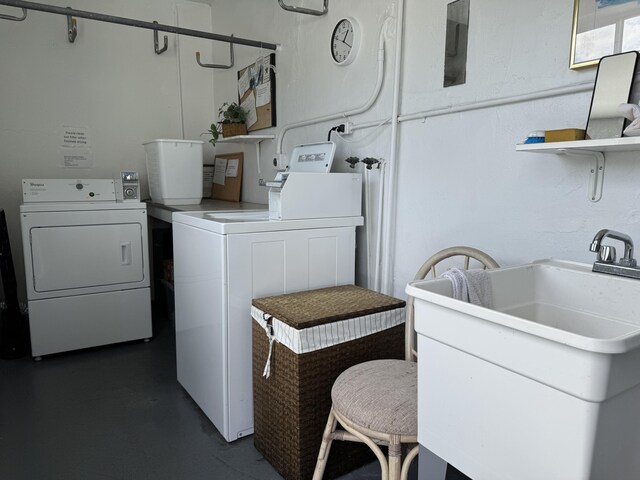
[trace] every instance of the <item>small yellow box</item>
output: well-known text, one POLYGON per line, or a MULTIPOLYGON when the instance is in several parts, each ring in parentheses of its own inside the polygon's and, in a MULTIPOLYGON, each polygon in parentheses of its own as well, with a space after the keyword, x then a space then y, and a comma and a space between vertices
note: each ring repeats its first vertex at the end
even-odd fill
POLYGON ((585 130, 581 129, 569 128, 568 129, 548 130, 545 131, 545 143, 550 142, 559 142, 566 141, 585 140, 585 130))

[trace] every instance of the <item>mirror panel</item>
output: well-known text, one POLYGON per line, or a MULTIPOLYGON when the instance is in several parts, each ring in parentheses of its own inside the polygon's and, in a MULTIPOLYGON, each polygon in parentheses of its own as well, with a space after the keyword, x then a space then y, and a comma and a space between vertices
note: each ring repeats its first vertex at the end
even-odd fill
POLYGON ((586 131, 587 139, 621 138, 625 120, 617 110, 618 106, 622 103, 628 103, 639 52, 633 51, 615 55, 605 56, 600 60, 596 76, 586 131))
POLYGON ((443 86, 447 87, 466 83, 467 44, 468 40, 469 20, 469 0, 457 0, 447 4, 447 18, 445 42, 445 53, 444 76, 443 86))

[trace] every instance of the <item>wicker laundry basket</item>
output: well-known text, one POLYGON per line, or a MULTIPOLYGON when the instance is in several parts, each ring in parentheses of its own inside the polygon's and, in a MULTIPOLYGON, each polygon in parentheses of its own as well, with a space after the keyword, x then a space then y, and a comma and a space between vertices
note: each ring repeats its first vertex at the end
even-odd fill
MULTIPOLYGON (((384 358, 404 358, 404 301, 352 285, 346 285, 252 300, 253 356, 254 442, 257 449, 286 480, 308 480, 312 477, 325 424, 331 405, 331 388, 336 377, 350 366, 369 360, 384 358), (268 363, 269 377, 262 376, 268 363)), ((366 445, 347 442, 334 442, 324 478, 334 478, 376 459, 366 445)))

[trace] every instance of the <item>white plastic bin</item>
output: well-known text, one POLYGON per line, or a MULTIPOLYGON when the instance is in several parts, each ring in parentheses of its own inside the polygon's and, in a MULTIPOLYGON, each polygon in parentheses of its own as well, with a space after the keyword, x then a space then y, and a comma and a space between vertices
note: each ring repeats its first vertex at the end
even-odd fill
POLYGON ((170 139, 157 139, 143 144, 145 149, 147 170, 150 194, 153 202, 168 205, 178 205, 199 204, 202 198, 203 166, 203 141, 170 139))

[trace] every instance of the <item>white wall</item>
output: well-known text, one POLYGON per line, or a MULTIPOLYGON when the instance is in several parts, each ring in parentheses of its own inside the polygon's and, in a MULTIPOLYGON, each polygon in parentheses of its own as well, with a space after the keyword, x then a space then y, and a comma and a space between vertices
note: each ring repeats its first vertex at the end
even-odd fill
MULTIPOLYGON (((515 152, 515 146, 532 130, 585 126, 591 93, 580 93, 405 122, 399 125, 398 180, 395 245, 391 252, 394 295, 404 296, 403 288, 425 258, 442 247, 463 243, 486 250, 502 264, 514 264, 544 257, 556 257, 591 262, 588 244, 597 230, 606 227, 625 231, 640 241, 638 190, 640 168, 633 153, 609 155, 602 200, 594 204, 587 199, 588 160, 515 152)), ((21 177, 75 176, 57 167, 58 126, 65 123, 87 125, 93 135, 96 166, 85 176, 111 176, 124 166, 143 170, 142 140, 182 135, 181 105, 186 106, 185 137, 195 138, 212 120, 221 102, 237 99, 236 71, 256 60, 258 49, 236 46, 236 68, 213 72, 181 65, 183 87, 179 88, 174 46, 160 58, 152 53, 151 32, 83 21, 75 45, 67 44, 64 18, 33 12, 25 23, 2 22, 0 33, 0 96, 3 105, 0 121, 1 190, 0 204, 9 210, 12 228, 16 230, 21 177)), ((471 0, 467 81, 464 85, 442 89, 446 1, 434 0, 405 0, 405 23, 400 114, 406 114, 539 91, 593 80, 595 70, 570 71, 568 67, 573 2, 471 0)), ((349 110, 367 101, 375 80, 377 39, 385 17, 397 7, 397 0, 330 0, 328 16, 312 17, 283 11, 275 1, 213 0, 210 15, 206 4, 186 4, 197 10, 188 21, 211 23, 214 32, 278 43, 277 127, 255 133, 278 133, 283 125, 319 115, 349 110), (365 37, 357 60, 347 68, 333 65, 329 57, 329 36, 341 16, 356 17, 365 37)), ((146 0, 105 2, 77 0, 73 7, 169 23, 175 16, 175 2, 146 0)), ((339 143, 336 170, 347 171, 341 160, 351 155, 391 160, 389 125, 376 130, 363 129, 339 143)), ((274 142, 262 142, 261 174, 257 174, 252 146, 218 145, 220 153, 245 148, 247 162, 243 200, 266 202, 266 189, 256 186, 259 177, 273 178, 274 142)), ((384 90, 370 112, 350 119, 357 124, 385 119, 391 114, 395 36, 390 31, 386 45, 384 90)), ((335 121, 291 131, 283 140, 286 153, 296 144, 324 140, 335 121)), ((203 60, 223 63, 228 57, 228 45, 213 42, 207 57, 202 47, 203 60)), ((364 283, 365 268, 363 239, 360 234, 359 283, 364 283)), ((287 1, 291 4, 320 8, 323 0, 287 1)))
MULTIPOLYGON (((607 160, 603 197, 597 204, 586 198, 590 160, 515 152, 515 146, 532 130, 574 127, 585 128, 591 93, 586 92, 405 122, 399 127, 398 174, 395 246, 391 251, 394 294, 402 297, 405 284, 429 255, 446 246, 465 244, 484 249, 504 265, 551 257, 591 262, 595 259, 587 249, 596 230, 607 227, 622 230, 640 241, 639 202, 640 167, 633 153, 612 154, 607 160)), ((491 0, 471 0, 467 84, 443 89, 444 40, 447 2, 439 0, 406 0, 400 115, 525 94, 593 81, 595 70, 569 71, 568 67, 573 2, 514 2, 491 0)), ((214 0, 214 23, 232 32, 260 37, 284 45, 279 55, 278 119, 280 124, 359 105, 370 91, 375 61, 375 40, 385 12, 398 4, 382 0, 331 0, 328 16, 318 18, 284 12, 273 2, 214 0), (329 35, 338 18, 347 15, 359 19, 367 39, 358 60, 349 67, 335 67, 328 59, 329 35)), ((390 129, 384 126, 372 139, 354 144, 339 143, 337 162, 350 155, 389 158, 390 129)), ((387 67, 384 90, 373 111, 353 119, 357 124, 387 117, 391 113, 391 70, 395 38, 387 43, 387 67)), ((284 140, 287 145, 325 139, 328 124, 296 130, 284 140)), ((216 98, 233 97, 231 79, 216 83, 216 98)), ((321 0, 288 3, 320 8, 321 0)), ((368 136, 368 129, 354 133, 349 141, 368 136)), ((264 152, 263 167, 270 159, 270 153, 264 152)), ((359 270, 364 271, 361 251, 359 270)))
MULTIPOLYGON (((78 36, 73 44, 67 41, 66 17, 30 10, 24 22, 0 21, 0 202, 0 207, 6 210, 19 286, 24 295, 24 278, 18 207, 21 202, 21 178, 115 178, 120 170, 133 169, 141 173, 143 198, 148 195, 143 142, 157 138, 197 138, 211 119, 213 108, 213 77, 211 72, 196 66, 194 50, 210 51, 212 41, 182 38, 169 34, 169 49, 161 55, 154 54, 152 31, 82 19, 78 19, 78 36), (93 168, 73 169, 61 167, 62 125, 80 126, 88 130, 93 168)), ((75 0, 71 5, 77 9, 173 25, 179 20, 180 26, 211 31, 210 5, 169 0, 115 0, 108 2, 96 0, 75 0)), ((20 13, 19 9, 1 6, 0 12, 10 14, 20 13)), ((68 2, 51 1, 50 4, 69 6, 68 2)))

